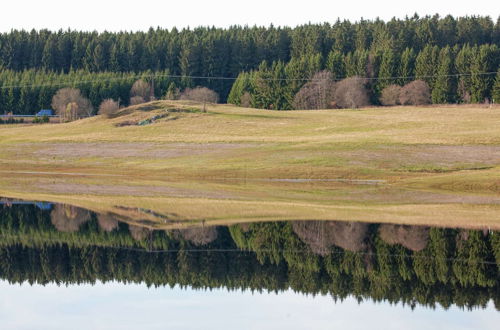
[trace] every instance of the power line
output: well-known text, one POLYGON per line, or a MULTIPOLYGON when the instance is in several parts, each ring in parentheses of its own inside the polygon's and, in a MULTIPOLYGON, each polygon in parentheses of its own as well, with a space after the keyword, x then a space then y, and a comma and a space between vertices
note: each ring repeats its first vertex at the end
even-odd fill
MULTIPOLYGON (((4 86, 0 86, 0 89, 31 88, 29 87, 50 87, 73 86, 97 82, 103 82, 138 79, 143 78, 149 78, 153 79, 162 77, 166 78, 179 79, 218 80, 235 81, 239 77, 209 76, 174 75, 170 74, 138 74, 138 75, 122 77, 118 77, 103 79, 86 80, 56 83, 38 84, 10 85, 4 86)), ((380 80, 413 79, 447 77, 452 78, 478 76, 496 75, 498 72, 481 72, 477 73, 462 73, 445 75, 403 76, 377 77, 355 76, 336 77, 331 79, 323 78, 319 79, 311 78, 254 78, 263 81, 296 81, 311 82, 328 80, 339 81, 348 78, 373 81, 380 80)))
MULTIPOLYGON (((188 253, 206 253, 210 252, 215 253, 247 253, 251 254, 264 253, 272 253, 276 252, 283 253, 292 253, 315 254, 313 251, 305 249, 258 249, 252 250, 235 248, 223 249, 225 248, 194 249, 190 248, 186 249, 168 249, 156 250, 145 248, 139 248, 110 245, 101 244, 89 245, 86 246, 92 246, 98 248, 145 253, 150 254, 161 254, 185 252, 188 253)), ((406 254, 392 253, 383 253, 360 251, 348 251, 346 250, 336 251, 327 248, 322 251, 329 255, 346 255, 351 253, 355 255, 377 257, 386 257, 412 259, 439 260, 453 262, 469 263, 474 264, 499 265, 499 263, 495 261, 481 260, 474 260, 450 257, 443 257, 427 255, 406 254)), ((55 244, 62 242, 56 238, 47 237, 49 238, 43 238, 43 241, 55 244)), ((18 239, 17 235, 2 234, 0 237, 3 239, 18 239)))

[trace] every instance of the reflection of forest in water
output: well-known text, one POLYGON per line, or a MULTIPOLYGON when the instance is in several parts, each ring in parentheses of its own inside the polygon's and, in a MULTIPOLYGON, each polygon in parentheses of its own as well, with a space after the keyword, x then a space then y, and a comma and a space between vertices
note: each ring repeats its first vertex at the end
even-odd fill
POLYGON ((227 227, 204 227, 155 231, 140 226, 128 225, 112 214, 98 214, 69 205, 53 205, 50 209, 29 205, 15 205, 10 207, 0 207, 0 277, 16 283, 27 281, 31 283, 77 283, 114 280, 126 282, 144 282, 150 285, 179 285, 197 288, 217 288, 281 291, 290 288, 299 292, 315 294, 331 294, 336 300, 352 295, 360 299, 384 300, 414 305, 443 306, 484 307, 491 298, 500 309, 499 273, 500 255, 500 238, 496 232, 395 225, 328 221, 307 221, 240 224, 227 227))

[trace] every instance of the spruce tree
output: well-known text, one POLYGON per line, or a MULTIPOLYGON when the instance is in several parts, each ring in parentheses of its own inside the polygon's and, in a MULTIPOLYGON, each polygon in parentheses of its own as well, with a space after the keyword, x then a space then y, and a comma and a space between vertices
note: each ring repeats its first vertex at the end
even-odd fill
POLYGON ((333 79, 344 79, 346 75, 346 73, 344 61, 344 56, 339 51, 333 50, 328 54, 328 57, 326 63, 326 69, 332 73, 333 77, 333 79))
POLYGON ((494 86, 492 92, 492 99, 493 103, 500 104, 500 68, 497 72, 494 86))
POLYGON ((445 47, 440 51, 438 63, 437 75, 435 79, 435 84, 431 94, 433 103, 446 103, 453 102, 456 94, 456 77, 451 75, 455 74, 454 73, 454 68, 452 54, 450 47, 445 47))
POLYGON ((399 78, 398 79, 398 85, 404 85, 413 80, 413 76, 415 75, 415 53, 412 48, 406 48, 401 55, 401 58, 398 73, 399 78))
POLYGON ((392 49, 386 49, 382 54, 380 66, 378 72, 378 80, 376 85, 376 89, 377 95, 386 87, 394 83, 395 79, 391 78, 396 75, 396 57, 392 49))
POLYGON ((495 69, 499 66, 496 62, 499 55, 498 48, 494 45, 483 45, 478 47, 474 47, 474 56, 472 60, 471 71, 471 101, 475 103, 479 103, 483 102, 491 97, 491 88, 495 79, 491 73, 495 69))
POLYGON ((416 79, 423 80, 429 85, 431 89, 434 87, 435 76, 437 72, 436 66, 437 62, 438 48, 433 46, 427 45, 418 55, 416 59, 415 70, 416 79))

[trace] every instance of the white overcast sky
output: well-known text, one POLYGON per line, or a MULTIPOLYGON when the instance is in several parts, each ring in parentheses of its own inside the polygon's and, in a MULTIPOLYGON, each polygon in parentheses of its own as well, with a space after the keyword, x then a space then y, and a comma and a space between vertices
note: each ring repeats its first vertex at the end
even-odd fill
POLYGON ((476 15, 488 15, 496 21, 500 11, 500 0, 475 0, 471 1, 443 0, 418 0, 414 1, 394 0, 346 0, 342 1, 328 0, 252 0, 248 1, 224 0, 98 0, 73 1, 67 0, 8 0, 2 2, 0 14, 0 32, 6 32, 12 29, 26 29, 26 30, 47 28, 52 30, 65 29, 108 31, 133 30, 147 30, 150 26, 169 28, 175 26, 179 28, 187 27, 206 26, 227 27, 231 25, 279 25, 294 26, 305 23, 334 22, 337 18, 353 20, 381 18, 387 20, 393 17, 403 18, 407 15, 412 16, 415 12, 422 16, 438 13, 443 16, 450 14, 455 16, 476 15))

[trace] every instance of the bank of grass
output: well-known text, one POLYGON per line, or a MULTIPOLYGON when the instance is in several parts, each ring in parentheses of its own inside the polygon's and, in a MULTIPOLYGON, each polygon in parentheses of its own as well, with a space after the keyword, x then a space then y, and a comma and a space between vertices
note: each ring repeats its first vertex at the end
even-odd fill
POLYGON ((500 165, 500 108, 468 107, 404 107, 314 111, 273 111, 239 108, 228 105, 211 105, 204 113, 198 103, 157 101, 148 104, 127 108, 112 118, 94 117, 70 123, 35 126, 0 126, 0 173, 4 179, 0 184, 0 194, 16 197, 46 199, 108 210, 117 205, 135 206, 139 201, 158 211, 165 212, 175 205, 186 205, 173 208, 186 218, 191 217, 216 221, 268 219, 312 219, 380 221, 403 219, 407 222, 424 224, 437 222, 465 224, 475 218, 474 226, 485 221, 490 225, 499 221, 500 165), (352 185, 339 186, 338 180, 378 180, 392 190, 384 192, 352 185), (173 184, 203 192, 224 191, 225 196, 200 195, 176 197, 177 190, 164 190, 173 184), (272 182, 274 179, 326 180, 297 183, 272 182), (149 118, 166 114, 153 123, 143 126, 134 125, 149 118), (75 191, 60 191, 65 184, 71 184, 75 191), (186 182, 208 182, 194 188, 186 182), (213 182, 226 182, 222 186, 213 182))

